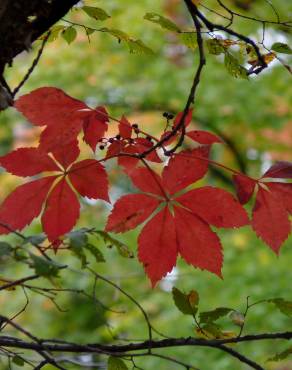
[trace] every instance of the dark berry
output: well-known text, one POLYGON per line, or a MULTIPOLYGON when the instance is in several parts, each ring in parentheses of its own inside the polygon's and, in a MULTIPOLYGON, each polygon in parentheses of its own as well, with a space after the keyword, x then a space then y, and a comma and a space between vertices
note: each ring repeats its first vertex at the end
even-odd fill
POLYGON ((136 129, 138 128, 138 124, 132 124, 132 126, 135 130, 136 129))
POLYGON ((102 145, 100 145, 99 148, 100 150, 104 150, 105 147, 102 145))
POLYGON ((114 141, 113 137, 112 139, 111 137, 108 141, 111 143, 115 142, 114 141))
POLYGON ((119 140, 120 140, 121 136, 122 135, 117 134, 119 135, 116 135, 116 139, 119 140))
POLYGON ((171 113, 168 114, 168 119, 173 119, 174 117, 175 116, 171 113))
POLYGON ((163 115, 163 117, 168 118, 168 112, 164 112, 163 115))

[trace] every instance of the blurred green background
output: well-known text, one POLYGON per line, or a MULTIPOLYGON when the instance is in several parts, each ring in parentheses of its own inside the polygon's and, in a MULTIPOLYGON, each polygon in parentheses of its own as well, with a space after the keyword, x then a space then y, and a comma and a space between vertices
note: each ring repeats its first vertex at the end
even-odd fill
MULTIPOLYGON (((119 43, 115 38, 103 31, 90 34, 90 44, 83 27, 75 27, 78 32, 76 40, 70 45, 61 37, 47 45, 38 66, 20 93, 25 93, 42 86, 56 86, 91 106, 104 105, 115 118, 125 113, 131 122, 136 122, 151 133, 158 133, 165 123, 162 116, 163 111, 177 112, 183 109, 190 85, 197 55, 182 44, 176 34, 168 32, 142 18, 146 12, 157 12, 171 18, 184 30, 193 26, 180 0, 125 0, 89 1, 85 4, 103 7, 112 17, 103 22, 94 21, 77 8, 66 16, 67 20, 97 28, 105 27, 119 29, 142 41, 153 50, 153 54, 131 54, 124 42, 119 43)), ((136 258, 126 259, 119 255, 115 249, 107 249, 102 241, 93 240, 104 254, 107 263, 97 263, 89 256, 90 266, 99 273, 103 274, 127 291, 146 309, 154 326, 168 336, 195 336, 193 321, 175 309, 170 292, 173 285, 185 291, 196 289, 200 295, 200 310, 209 310, 222 305, 244 311, 247 295, 253 301, 277 297, 291 299, 292 262, 291 237, 286 241, 278 257, 254 235, 248 227, 237 230, 219 231, 223 242, 225 257, 223 273, 224 280, 193 268, 180 261, 174 272, 168 276, 153 290, 136 258)), ((239 160, 249 174, 258 176, 275 160, 291 160, 292 126, 292 93, 291 74, 276 60, 261 74, 248 80, 235 79, 228 74, 220 57, 207 54, 207 64, 200 86, 194 114, 194 126, 220 133, 232 146, 215 146, 211 157, 237 169, 239 160), (234 146, 240 155, 234 155, 234 146)), ((41 338, 57 338, 84 343, 91 342, 114 342, 114 337, 128 340, 147 338, 147 328, 140 313, 121 293, 105 284, 97 281, 96 298, 111 310, 81 295, 68 293, 58 294, 56 299, 59 309, 46 297, 28 291, 29 305, 17 321, 41 338)), ((36 145, 38 132, 16 111, 10 109, 0 114, 1 155, 16 147, 36 145)), ((159 352, 185 361, 203 370, 246 370, 246 366, 215 350, 196 348, 179 348, 159 352)), ((250 333, 291 330, 291 321, 268 303, 254 307, 246 323, 246 331, 250 333)), ((94 282, 87 272, 80 269, 80 261, 68 251, 59 251, 54 260, 70 265, 70 270, 61 272, 61 278, 55 283, 57 287, 83 289, 91 294, 94 282)), ((292 362, 277 363, 265 361, 275 353, 285 349, 285 343, 269 341, 264 343, 242 344, 237 348, 271 370, 292 369, 292 362)), ((82 200, 83 213, 77 227, 87 226, 102 229, 109 209, 102 201, 95 204, 82 200)), ((266 19, 275 19, 275 14, 266 0, 226 2, 240 13, 266 19)), ((7 80, 11 86, 16 86, 29 67, 41 43, 37 41, 31 53, 22 53, 7 71, 7 80)), ((18 288, 2 292, 0 296, 1 314, 11 317, 21 309, 26 301, 23 289, 18 288)), ((31 269, 4 256, 0 260, 1 278, 14 279, 33 273, 31 269)), ((111 194, 113 200, 131 190, 131 186, 115 163, 110 163, 112 189, 111 194)), ((291 30, 266 24, 266 46, 270 47, 274 41, 291 42, 291 30)), ((261 41, 261 24, 241 19, 235 19, 234 29, 261 41)), ((146 357, 135 361, 143 369, 178 369, 178 366, 154 357, 146 357)), ((16 177, 1 173, 1 200, 21 181, 16 177)), ((274 0, 273 4, 283 20, 292 19, 292 3, 282 0, 274 0)), ((95 369, 105 369, 105 358, 80 357, 75 360, 84 363, 84 367, 71 364, 64 365, 71 369, 86 368, 85 364, 100 363, 95 369)), ((212 172, 202 183, 228 187, 231 192, 228 173, 226 178, 212 172)), ((136 254, 137 231, 117 236, 136 254)), ((32 235, 41 231, 38 221, 25 230, 25 235, 32 235)), ((216 1, 202 1, 202 4, 222 12, 216 1)), ((0 357, 0 369, 8 369, 7 359, 0 357)), ((227 318, 223 323, 226 330, 235 330, 227 318)), ((205 14, 218 23, 219 18, 205 9, 205 14)), ((16 244, 21 242, 15 237, 0 238, 16 244)), ((36 286, 52 286, 47 280, 41 279, 36 286)), ((290 63, 287 55, 278 55, 286 63, 290 63)), ((12 363, 12 369, 21 368, 12 363)))

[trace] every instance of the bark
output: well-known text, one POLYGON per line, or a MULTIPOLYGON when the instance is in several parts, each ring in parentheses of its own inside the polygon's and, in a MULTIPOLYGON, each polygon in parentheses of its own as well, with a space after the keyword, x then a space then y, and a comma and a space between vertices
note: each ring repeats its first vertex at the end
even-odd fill
POLYGON ((5 66, 12 65, 14 57, 23 51, 29 49, 34 41, 67 13, 79 0, 4 0, 0 0, 0 46, 1 50, 0 57, 0 74, 2 76, 5 66))

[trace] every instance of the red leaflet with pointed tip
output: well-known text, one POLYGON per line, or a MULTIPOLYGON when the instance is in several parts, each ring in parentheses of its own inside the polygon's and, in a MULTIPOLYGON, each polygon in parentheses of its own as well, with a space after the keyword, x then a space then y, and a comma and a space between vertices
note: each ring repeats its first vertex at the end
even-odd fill
POLYGON ((264 189, 260 185, 258 192, 253 212, 252 226, 258 237, 259 237, 266 243, 278 254, 281 245, 287 238, 291 230, 291 225, 288 217, 288 213, 280 200, 271 192, 264 189))
POLYGON ((291 214, 292 214, 292 183, 277 183, 272 182, 270 183, 265 183, 272 192, 282 203, 285 209, 291 214))
POLYGON ((231 194, 224 190, 217 188, 206 186, 207 187, 198 188, 190 191, 175 199, 181 204, 203 219, 207 223, 219 227, 228 228, 244 226, 249 223, 249 219, 245 210, 231 194))
POLYGON ((249 201, 252 196, 255 189, 255 186, 257 182, 244 175, 233 175, 233 180, 235 185, 237 196, 241 204, 245 204, 249 201))
POLYGON ((46 234, 51 242, 53 242, 63 235, 70 231, 74 227, 79 216, 79 211, 80 207, 79 202, 76 195, 67 183, 64 177, 53 189, 49 195, 46 204, 44 212, 42 216, 42 223, 43 229, 46 234))
POLYGON ((290 162, 280 161, 271 166, 269 170, 265 172, 262 178, 266 177, 277 178, 292 178, 292 163, 290 162))
POLYGON ((177 246, 174 221, 173 217, 167 207, 166 207, 152 218, 144 227, 138 239, 138 246, 139 244, 138 255, 139 261, 143 263, 146 272, 151 281, 153 288, 159 280, 169 272, 170 272, 176 263, 177 252, 177 246))
POLYGON ((161 182, 161 178, 152 170, 149 170, 145 168, 135 168, 129 175, 134 185, 142 191, 148 193, 150 193, 164 197, 165 196, 161 182))
POLYGON ((214 143, 222 143, 222 141, 219 137, 212 133, 205 131, 198 130, 194 130, 186 133, 186 137, 187 136, 193 140, 201 144, 208 145, 210 145, 214 143))
POLYGON ((107 122, 109 121, 107 112, 104 107, 97 107, 96 110, 91 110, 84 120, 83 127, 84 135, 83 140, 89 145, 93 151, 95 151, 97 143, 104 137, 106 132, 108 128, 107 122))
POLYGON ((108 183, 107 174, 103 166, 97 161, 93 159, 87 159, 73 164, 68 173, 69 178, 72 184, 79 194, 86 197, 94 199, 102 199, 109 202, 108 191, 108 183))
MULTIPOLYGON (((191 109, 190 108, 185 117, 184 124, 185 127, 189 126, 192 120, 193 110, 191 109)), ((175 117, 173 126, 174 128, 177 127, 178 123, 179 125, 184 112, 182 111, 183 112, 179 112, 176 117, 175 117)))
POLYGON ((129 194, 121 198, 116 202, 112 211, 108 219, 106 227, 106 231, 110 231, 118 233, 127 231, 132 229, 136 227, 140 224, 144 222, 154 211, 159 205, 159 201, 156 199, 147 195, 141 194, 129 194))
POLYGON ((46 125, 62 125, 66 123, 69 123, 76 112, 83 109, 88 109, 88 107, 82 102, 67 95, 60 89, 52 87, 42 87, 31 92, 31 93, 21 96, 14 104, 15 108, 23 114, 29 121, 35 125, 43 126, 46 125))
POLYGON ((172 194, 173 194, 183 189, 187 186, 202 178, 206 173, 208 169, 208 161, 209 147, 202 147, 192 150, 187 150, 173 155, 169 161, 168 165, 164 169, 162 174, 162 178, 163 186, 172 194))
POLYGON ((9 172, 15 175, 24 177, 29 176, 33 176, 46 171, 59 171, 60 169, 56 164, 48 155, 37 148, 19 148, 0 158, 0 165, 6 169, 9 172))
POLYGON ((43 132, 41 133, 40 140, 39 148, 47 152, 51 152, 58 151, 61 146, 67 146, 68 144, 77 140, 77 137, 82 127, 82 121, 78 118, 73 118, 67 122, 60 122, 59 124, 51 125, 47 126, 43 132))
POLYGON ((119 127, 119 133, 122 138, 125 139, 131 138, 132 132, 132 127, 130 123, 125 116, 122 116, 122 117, 119 124, 118 129, 119 127))
POLYGON ((20 230, 31 223, 33 219, 37 217, 41 212, 42 206, 51 187, 56 178, 55 175, 51 177, 47 177, 24 184, 18 187, 5 199, 0 208, 0 222, 9 225, 12 230, 9 230, 0 226, 0 234, 7 234, 14 230, 20 230))
MULTIPOLYGON (((137 158, 132 157, 128 156, 122 156, 118 157, 118 164, 122 166, 125 172, 129 175, 135 169, 139 162, 139 159, 137 158)), ((123 154, 124 153, 131 154, 136 154, 137 150, 136 149, 133 145, 130 145, 122 149, 123 154)))
POLYGON ((78 157, 80 153, 80 150, 78 146, 78 142, 79 141, 75 140, 69 143, 61 146, 52 152, 53 155, 56 160, 61 164, 64 169, 67 169, 78 157))
MULTIPOLYGON (((153 147, 153 143, 144 138, 137 138, 136 140, 135 138, 135 143, 136 153, 140 153, 140 154, 145 152, 151 148, 153 147)), ((159 163, 161 163, 161 160, 158 155, 156 151, 153 151, 146 155, 146 159, 152 162, 159 163)))
POLYGON ((106 158, 116 157, 119 153, 120 154, 123 149, 124 145, 123 142, 117 140, 113 142, 109 145, 109 146, 107 150, 106 158))
POLYGON ((222 276, 221 272, 223 260, 222 247, 218 237, 209 227, 205 222, 188 211, 179 207, 174 207, 175 213, 174 222, 175 220, 175 227, 177 236, 178 250, 180 254, 186 262, 194 266, 214 273, 220 277, 222 276))

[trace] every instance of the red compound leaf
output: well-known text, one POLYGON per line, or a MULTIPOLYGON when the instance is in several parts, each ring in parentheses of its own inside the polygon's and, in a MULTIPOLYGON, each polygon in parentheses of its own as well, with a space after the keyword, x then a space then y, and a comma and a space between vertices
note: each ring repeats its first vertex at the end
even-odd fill
POLYGON ((175 199, 178 201, 178 202, 190 210, 201 218, 207 223, 220 228, 230 228, 243 226, 249 223, 249 219, 245 210, 231 194, 224 190, 217 188, 206 186, 207 187, 198 188, 190 191, 175 199))
POLYGON ((197 130, 193 130, 186 133, 186 135, 194 141, 198 143, 206 145, 210 145, 216 143, 222 143, 222 139, 219 138, 219 137, 212 133, 205 131, 197 130))
POLYGON ((175 207, 175 227, 177 236, 178 250, 180 254, 187 263, 204 270, 207 270, 221 277, 221 271, 223 260, 222 247, 218 237, 205 222, 190 212, 180 207, 175 207))
POLYGON ((122 117, 119 124, 118 129, 119 127, 119 133, 122 139, 127 139, 131 138, 132 134, 132 127, 130 123, 125 116, 122 116, 122 117))
POLYGON ((66 94, 60 89, 52 87, 42 87, 35 90, 28 94, 21 96, 14 104, 15 108, 23 114, 32 124, 40 126, 51 125, 58 125, 65 126, 71 121, 74 116, 76 117, 77 112, 84 109, 88 109, 85 103, 71 97, 66 94))
POLYGON ((85 117, 83 125, 84 137, 84 141, 90 146, 93 151, 95 151, 97 143, 104 137, 108 127, 107 123, 109 120, 107 112, 104 107, 98 107, 94 110, 90 111, 88 115, 85 117))
POLYGON ((292 163, 290 162, 280 161, 271 166, 270 169, 267 170, 262 177, 263 178, 292 178, 292 163))
POLYGON ((201 147, 191 150, 186 150, 172 156, 168 164, 164 169, 162 174, 162 178, 163 186, 168 190, 171 195, 183 189, 187 186, 195 182, 203 177, 206 173, 208 169, 208 163, 209 147, 201 147))
POLYGON ((57 240, 61 236, 69 232, 75 225, 79 216, 79 211, 80 207, 78 199, 76 195, 70 187, 67 182, 65 178, 62 178, 60 182, 55 186, 49 195, 46 203, 44 212, 42 216, 42 223, 43 229, 47 236, 50 241, 53 242, 57 240))
POLYGON ((150 170, 146 168, 138 168, 134 170, 130 173, 130 177, 134 185, 138 188, 143 192, 147 193, 151 193, 158 196, 165 197, 165 194, 163 190, 163 186, 162 185, 160 176, 156 174, 153 170, 150 170))
POLYGON ((150 279, 153 287, 164 276, 169 272, 170 272, 175 265, 178 251, 177 246, 175 226, 173 217, 167 207, 166 207, 152 218, 144 227, 138 239, 138 256, 139 260, 144 266, 146 273, 150 279))
POLYGON ((136 227, 145 221, 154 211, 158 207, 159 201, 154 198, 144 194, 129 194, 121 198, 116 202, 112 211, 108 219, 106 227, 106 231, 110 231, 118 233, 127 231, 132 229, 136 227))
POLYGON ((108 191, 108 183, 107 174, 103 166, 97 161, 93 159, 87 159, 73 164, 68 173, 68 176, 72 184, 79 194, 85 197, 96 199, 102 199, 109 202, 108 191))
POLYGON ((13 231, 20 230, 31 223, 34 218, 38 217, 42 209, 43 204, 52 185, 56 178, 55 176, 51 176, 40 179, 18 186, 3 202, 0 207, 0 223, 8 225, 9 229, 0 225, 0 234, 7 234, 13 231))
POLYGON ((52 152, 53 155, 56 160, 61 164, 64 169, 67 169, 78 157, 80 153, 80 150, 78 146, 78 142, 79 141, 75 140, 69 143, 61 146, 52 152))
POLYGON ((39 148, 19 148, 0 158, 0 165, 6 169, 9 172, 17 176, 25 177, 29 176, 33 176, 46 171, 59 171, 60 169, 53 160, 49 157, 47 153, 42 152, 39 148))
POLYGON ((249 201, 252 196, 254 192, 257 181, 254 180, 244 175, 235 175, 234 174, 233 179, 235 186, 237 196, 241 204, 245 204, 249 201))
POLYGON ((266 190, 260 185, 259 188, 253 212, 252 226, 258 237, 259 237, 277 253, 278 253, 282 244, 287 238, 291 230, 291 225, 289 219, 287 210, 280 199, 271 192, 266 190))

